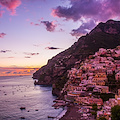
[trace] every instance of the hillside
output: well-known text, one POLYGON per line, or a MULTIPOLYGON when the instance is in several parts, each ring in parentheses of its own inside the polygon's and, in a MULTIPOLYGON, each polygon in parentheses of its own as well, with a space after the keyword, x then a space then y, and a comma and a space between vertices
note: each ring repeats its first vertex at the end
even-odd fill
POLYGON ((59 95, 59 92, 66 82, 67 80, 67 70, 71 69, 75 64, 75 62, 84 60, 87 57, 91 54, 94 54, 100 48, 114 48, 119 45, 120 45, 120 21, 117 21, 109 20, 105 23, 99 23, 90 33, 85 36, 80 37, 77 42, 74 43, 71 47, 55 56, 52 59, 48 60, 48 64, 42 67, 37 71, 33 74, 33 78, 38 79, 38 82, 34 84, 50 85, 53 85, 53 94, 58 95, 59 95))

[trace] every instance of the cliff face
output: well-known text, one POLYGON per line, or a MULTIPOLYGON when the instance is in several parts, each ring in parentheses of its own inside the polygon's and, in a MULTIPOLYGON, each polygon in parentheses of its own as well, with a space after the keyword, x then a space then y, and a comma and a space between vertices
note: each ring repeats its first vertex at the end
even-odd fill
POLYGON ((52 84, 53 86, 53 94, 58 95, 59 95, 59 92, 64 85, 67 80, 67 70, 72 69, 70 68, 74 67, 76 61, 83 60, 91 54, 94 54, 100 48, 114 48, 119 45, 120 45, 120 21, 117 21, 109 20, 105 23, 99 23, 90 33, 85 36, 80 37, 77 42, 74 43, 71 47, 55 56, 52 59, 48 60, 48 64, 42 67, 37 71, 33 74, 33 78, 38 79, 38 83, 35 84, 43 84, 48 85, 52 84))

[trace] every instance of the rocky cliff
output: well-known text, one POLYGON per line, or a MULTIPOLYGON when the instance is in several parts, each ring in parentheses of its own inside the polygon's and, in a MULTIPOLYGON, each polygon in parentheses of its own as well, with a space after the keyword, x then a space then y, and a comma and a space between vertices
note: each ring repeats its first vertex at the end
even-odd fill
POLYGON ((100 48, 114 48, 119 45, 120 45, 120 21, 117 21, 109 20, 105 23, 100 23, 88 34, 79 38, 77 42, 74 43, 71 47, 55 56, 52 59, 48 60, 48 64, 42 67, 37 71, 33 74, 33 78, 38 79, 38 82, 35 84, 49 85, 53 85, 53 94, 58 95, 59 95, 59 92, 67 81, 67 70, 71 69, 75 64, 75 62, 84 60, 87 57, 91 54, 94 54, 100 48))

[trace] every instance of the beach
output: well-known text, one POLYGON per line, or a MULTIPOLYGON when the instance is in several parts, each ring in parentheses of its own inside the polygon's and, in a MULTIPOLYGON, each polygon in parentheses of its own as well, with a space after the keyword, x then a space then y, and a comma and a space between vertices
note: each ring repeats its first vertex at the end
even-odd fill
POLYGON ((71 105, 73 106, 69 106, 65 115, 58 120, 95 120, 94 116, 90 116, 87 118, 83 117, 83 113, 81 113, 79 112, 79 108, 83 106, 81 105, 82 106, 71 105))
POLYGON ((60 120, 80 120, 81 116, 81 114, 77 112, 79 108, 77 107, 79 106, 72 106, 68 107, 68 109, 66 113, 60 120))

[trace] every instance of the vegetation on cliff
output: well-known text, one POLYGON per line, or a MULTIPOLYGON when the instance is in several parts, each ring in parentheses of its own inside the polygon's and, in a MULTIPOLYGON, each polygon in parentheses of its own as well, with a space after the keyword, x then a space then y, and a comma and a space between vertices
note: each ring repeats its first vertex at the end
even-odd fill
POLYGON ((110 120, 120 120, 120 106, 119 105, 115 105, 117 106, 112 107, 111 112, 112 119, 110 120))

